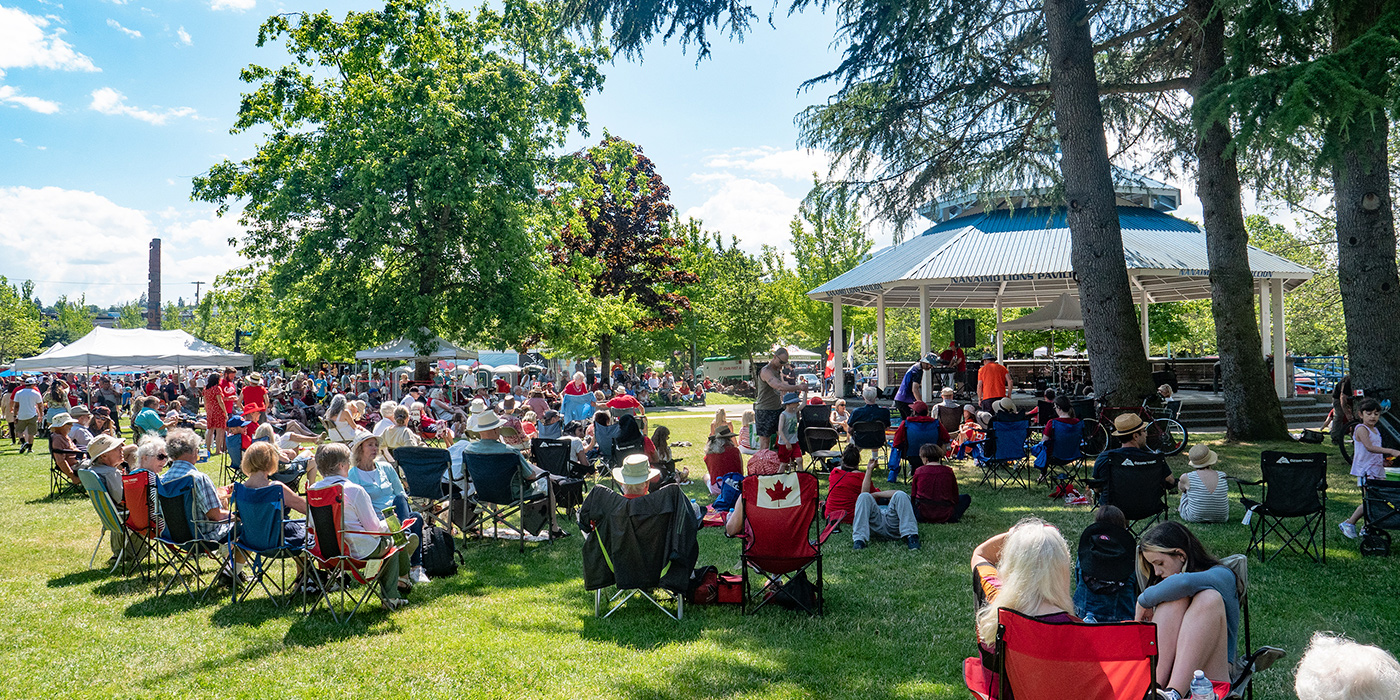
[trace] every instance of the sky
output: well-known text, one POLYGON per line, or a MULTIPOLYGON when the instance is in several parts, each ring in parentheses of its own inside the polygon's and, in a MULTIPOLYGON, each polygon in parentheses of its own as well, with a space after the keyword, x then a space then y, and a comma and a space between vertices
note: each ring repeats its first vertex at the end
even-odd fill
MULTIPOLYGON (((240 236, 236 213, 216 218, 213 206, 190 200, 191 179, 225 158, 244 159, 256 152, 257 134, 229 134, 245 86, 237 75, 248 64, 280 66, 288 59, 278 46, 256 47, 257 27, 272 13, 329 10, 336 15, 373 6, 370 2, 297 3, 271 0, 0 0, 0 274, 13 283, 33 279, 37 295, 46 305, 62 294, 104 307, 138 298, 145 290, 149 239, 162 238, 163 299, 193 301, 196 280, 207 283, 242 262, 228 239, 240 236)), ((576 150, 597 142, 605 131, 640 144, 672 191, 672 202, 681 215, 702 219, 707 229, 738 237, 744 249, 788 245, 788 224, 817 172, 827 174, 827 154, 798 148, 794 117, 806 106, 823 103, 835 88, 828 83, 803 92, 800 84, 836 66, 840 50, 832 46, 835 18, 811 12, 760 24, 742 43, 717 40, 711 58, 699 63, 676 44, 652 43, 639 63, 621 57, 605 68, 606 85, 587 100, 589 136, 574 135, 564 150, 576 150)), ((1180 216, 1201 220, 1192 182, 1173 182, 1184 190, 1180 216)), ((889 244, 889 230, 874 224, 876 247, 889 244)))

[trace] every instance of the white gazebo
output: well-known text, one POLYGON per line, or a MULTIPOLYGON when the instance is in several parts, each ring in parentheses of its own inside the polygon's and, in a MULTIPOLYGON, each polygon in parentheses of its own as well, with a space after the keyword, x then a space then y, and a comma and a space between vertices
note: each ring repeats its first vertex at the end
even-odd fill
MULTIPOLYGON (((841 337, 841 305, 877 308, 877 346, 880 387, 886 386, 885 308, 920 308, 921 356, 930 352, 929 308, 994 308, 1000 326, 1002 309, 1051 305, 1067 294, 1078 296, 1077 277, 1071 262, 1071 240, 1063 206, 1047 206, 1048 187, 1031 187, 986 195, 958 193, 919 210, 937 223, 924 233, 876 252, 855 268, 808 292, 809 298, 833 304, 833 332, 841 337)), ((1117 169, 1115 186, 1127 270, 1140 310, 1142 340, 1146 353, 1149 341, 1148 304, 1210 298, 1209 265, 1203 228, 1168 215, 1181 199, 1179 189, 1117 169)), ((1314 271, 1273 254, 1250 246, 1249 261, 1260 300, 1262 352, 1284 357, 1283 294, 1310 279, 1314 271)), ((843 393, 843 358, 838 352, 834 375, 837 394, 843 393)), ((1284 396, 1286 376, 1282 371, 1275 374, 1275 391, 1284 396)), ((931 377, 925 374, 922 399, 931 400, 931 377)), ((1002 332, 996 333, 996 356, 1002 359, 1002 332)))

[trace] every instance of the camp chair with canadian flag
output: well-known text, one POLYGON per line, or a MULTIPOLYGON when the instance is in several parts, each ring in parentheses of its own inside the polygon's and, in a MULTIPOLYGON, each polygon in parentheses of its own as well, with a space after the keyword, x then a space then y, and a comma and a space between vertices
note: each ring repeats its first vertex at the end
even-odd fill
POLYGON ((828 522, 814 541, 809 534, 818 510, 819 483, 816 476, 805 471, 770 475, 753 475, 744 479, 742 489, 744 524, 741 559, 745 614, 752 614, 768 602, 778 600, 790 607, 805 609, 809 614, 822 615, 824 602, 821 546, 844 518, 844 511, 830 513, 828 522), (750 570, 763 578, 764 584, 753 593, 750 583, 750 570), (814 563, 815 581, 805 573, 814 563))

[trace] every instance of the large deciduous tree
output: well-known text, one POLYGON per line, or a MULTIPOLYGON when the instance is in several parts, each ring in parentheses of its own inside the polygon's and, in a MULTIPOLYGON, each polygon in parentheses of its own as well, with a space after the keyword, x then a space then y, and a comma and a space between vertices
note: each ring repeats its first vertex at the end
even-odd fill
POLYGON ((528 223, 544 202, 538 187, 552 177, 553 151, 584 121, 583 96, 602 84, 597 65, 608 57, 605 47, 577 46, 548 29, 556 23, 543 8, 526 0, 512 0, 471 13, 454 10, 435 0, 390 0, 382 9, 349 13, 340 21, 325 12, 273 16, 260 27, 258 45, 282 41, 294 62, 279 68, 248 66, 240 77, 256 89, 243 97, 233 132, 266 131, 255 155, 241 162, 222 161, 194 181, 194 198, 218 203, 221 215, 240 202, 246 234, 238 244, 252 265, 229 279, 274 296, 280 332, 293 342, 308 338, 342 356, 360 347, 405 335, 423 348, 435 333, 461 341, 479 335, 501 317, 535 313, 522 295, 536 282, 542 238, 528 223))
POLYGON ((5 277, 0 276, 0 361, 6 361, 35 354, 41 347, 41 343, 44 337, 44 329, 39 308, 30 301, 32 294, 32 282, 26 281, 22 287, 13 286, 5 277))

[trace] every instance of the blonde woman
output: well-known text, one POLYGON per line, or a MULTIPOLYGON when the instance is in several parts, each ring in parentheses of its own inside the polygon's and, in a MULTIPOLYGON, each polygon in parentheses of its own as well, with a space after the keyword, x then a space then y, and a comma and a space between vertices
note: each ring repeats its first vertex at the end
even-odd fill
POLYGON ((751 455, 757 452, 756 445, 757 441, 754 437, 754 432, 755 428, 754 423, 755 415, 752 410, 748 410, 743 413, 742 417, 741 428, 739 432, 739 449, 741 453, 751 455))
POLYGON ((731 433, 733 430, 732 422, 727 417, 725 408, 718 408, 710 425, 709 437, 713 437, 723 429, 727 428, 731 433))
MULTIPOLYGON (((1003 608, 1016 611, 1046 622, 1078 621, 1070 611, 1074 610, 1071 590, 1071 561, 1068 545, 1059 530, 1039 518, 1025 518, 1006 532, 994 536, 974 548, 971 563, 980 598, 984 601, 976 616, 978 638, 984 659, 994 655, 999 610, 1003 608)), ((999 685, 999 678, 983 664, 988 686, 995 692, 999 685)))
POLYGON ((410 409, 402 404, 394 409, 393 417, 395 426, 384 431, 380 438, 380 454, 386 456, 392 460, 392 451, 402 446, 419 446, 423 443, 414 430, 408 427, 408 423, 410 416, 410 409))

